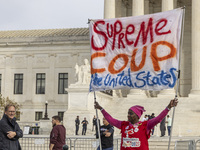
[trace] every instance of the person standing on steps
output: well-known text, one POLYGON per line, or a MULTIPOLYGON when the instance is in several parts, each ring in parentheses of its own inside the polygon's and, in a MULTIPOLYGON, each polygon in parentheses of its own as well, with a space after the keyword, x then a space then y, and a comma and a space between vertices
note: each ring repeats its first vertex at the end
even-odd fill
POLYGON ((165 127, 165 122, 166 118, 164 117, 160 124, 160 125, 161 136, 159 137, 161 137, 165 136, 166 126, 165 127))
MULTIPOLYGON (((149 118, 150 119, 151 119, 155 118, 155 114, 153 112, 149 118)), ((154 133, 155 127, 153 127, 151 131, 151 134, 154 135, 154 133)))
POLYGON ((79 128, 80 122, 79 117, 78 115, 75 121, 75 129, 76 127, 75 135, 78 135, 79 128))
POLYGON ((169 115, 167 115, 167 119, 166 124, 167 122, 168 135, 169 137, 171 134, 171 130, 172 120, 169 115))
POLYGON ((82 131, 82 135, 86 135, 87 127, 88 121, 86 120, 86 116, 82 122, 83 127, 82 131))
POLYGON ((137 105, 131 107, 129 108, 127 118, 128 116, 128 121, 120 121, 116 119, 114 119, 111 115, 106 112, 104 108, 100 106, 98 102, 95 102, 94 106, 96 107, 94 108, 101 110, 102 113, 106 120, 112 125, 116 127, 121 130, 121 150, 149 150, 148 141, 148 140, 150 137, 150 133, 152 128, 157 124, 163 120, 172 107, 176 106, 178 102, 178 100, 176 99, 174 99, 170 101, 168 105, 158 116, 154 118, 143 122, 139 121, 139 120, 142 115, 144 111, 145 113, 144 107, 137 105))
POLYGON ((92 131, 94 131, 94 127, 96 130, 96 124, 97 120, 96 116, 94 116, 92 122, 93 120, 92 131))

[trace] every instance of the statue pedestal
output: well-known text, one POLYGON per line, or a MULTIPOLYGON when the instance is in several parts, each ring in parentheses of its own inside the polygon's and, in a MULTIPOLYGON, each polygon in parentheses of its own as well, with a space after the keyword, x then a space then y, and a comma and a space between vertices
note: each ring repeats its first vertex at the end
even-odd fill
POLYGON ((39 134, 44 135, 50 135, 51 129, 52 129, 52 125, 51 120, 40 120, 40 123, 39 134))
POLYGON ((88 110, 90 108, 90 104, 88 100, 88 97, 90 93, 89 92, 89 85, 83 84, 71 84, 66 90, 68 93, 68 110, 88 110))
MULTIPOLYGON (((88 126, 93 126, 92 125, 92 119, 95 114, 94 106, 94 102, 93 93, 89 93, 89 84, 72 84, 65 90, 68 91, 68 109, 64 114, 63 123, 66 129, 67 136, 68 135, 74 135, 75 133, 75 120, 77 116, 79 116, 80 122, 79 130, 79 134, 81 134, 82 130, 82 126, 81 123, 85 116, 87 118, 85 119, 89 122, 88 126)), ((89 127, 88 127, 87 131, 88 130, 92 129, 89 127)))

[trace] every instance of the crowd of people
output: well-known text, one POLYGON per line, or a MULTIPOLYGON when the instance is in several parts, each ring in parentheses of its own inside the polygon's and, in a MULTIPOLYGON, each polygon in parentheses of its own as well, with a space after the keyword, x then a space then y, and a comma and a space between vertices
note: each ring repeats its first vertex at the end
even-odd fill
MULTIPOLYGON (((100 126, 100 120, 94 116, 92 122, 92 131, 96 130, 95 131, 96 138, 100 138, 99 137, 98 127, 100 127, 100 132, 101 144, 96 150, 100 150, 100 146, 104 150, 113 150, 113 141, 114 127, 115 127, 121 130, 121 150, 127 150, 125 149, 133 150, 142 149, 148 150, 148 140, 150 136, 154 134, 154 127, 160 122, 161 137, 165 136, 165 131, 166 129, 165 124, 167 124, 168 136, 170 136, 172 119, 167 115, 171 108, 177 105, 178 101, 179 100, 175 99, 170 101, 169 105, 157 116, 153 113, 150 115, 146 115, 140 120, 142 115, 145 111, 144 107, 137 105, 131 107, 128 111, 128 116, 127 114, 128 121, 120 121, 114 118, 109 114, 106 111, 102 106, 100 106, 98 102, 95 102, 95 108, 100 110, 104 116, 103 120, 103 124, 104 125, 100 126)), ((18 124, 15 117, 16 111, 16 107, 12 104, 8 104, 5 108, 3 117, 0 121, 0 150, 22 150, 18 139, 23 137, 23 133, 18 124)), ((61 124, 61 118, 58 116, 52 116, 52 130, 50 134, 50 141, 49 150, 59 150, 68 149, 68 145, 65 145, 66 135, 66 131, 65 127, 61 124)), ((78 115, 75 120, 75 134, 78 135, 79 125, 82 124, 82 135, 86 135, 88 122, 85 116, 81 123, 78 115)))

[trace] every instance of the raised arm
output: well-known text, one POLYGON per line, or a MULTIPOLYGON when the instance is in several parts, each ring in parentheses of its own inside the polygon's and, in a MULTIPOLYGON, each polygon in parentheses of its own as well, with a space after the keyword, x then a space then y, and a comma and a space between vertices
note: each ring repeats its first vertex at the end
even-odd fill
POLYGON ((168 113, 172 107, 177 106, 178 100, 179 99, 173 99, 175 100, 171 100, 169 104, 158 116, 154 118, 149 120, 147 124, 147 132, 151 132, 149 131, 156 125, 162 121, 163 119, 168 113))
POLYGON ((121 125, 122 121, 120 121, 116 119, 115 119, 102 108, 98 103, 99 102, 95 102, 95 105, 94 105, 96 109, 102 110, 101 111, 102 113, 105 118, 111 125, 116 127, 120 129, 121 127, 121 125))
POLYGON ((168 108, 165 108, 158 116, 154 118, 149 120, 147 124, 147 132, 151 130, 154 126, 161 122, 166 115, 168 114, 169 110, 168 108))

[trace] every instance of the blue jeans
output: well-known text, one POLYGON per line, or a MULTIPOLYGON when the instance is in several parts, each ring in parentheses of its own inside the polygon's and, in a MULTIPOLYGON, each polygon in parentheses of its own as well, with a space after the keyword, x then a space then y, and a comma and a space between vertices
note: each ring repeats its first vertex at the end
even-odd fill
MULTIPOLYGON (((113 147, 109 147, 111 148, 107 148, 103 149, 102 147, 102 150, 113 150, 113 147)), ((99 150, 100 150, 100 146, 96 149, 99 150)))
POLYGON ((170 136, 171 130, 171 126, 167 126, 168 132, 168 136, 170 136))
POLYGON ((152 128, 152 136, 154 133, 154 128, 152 128))

